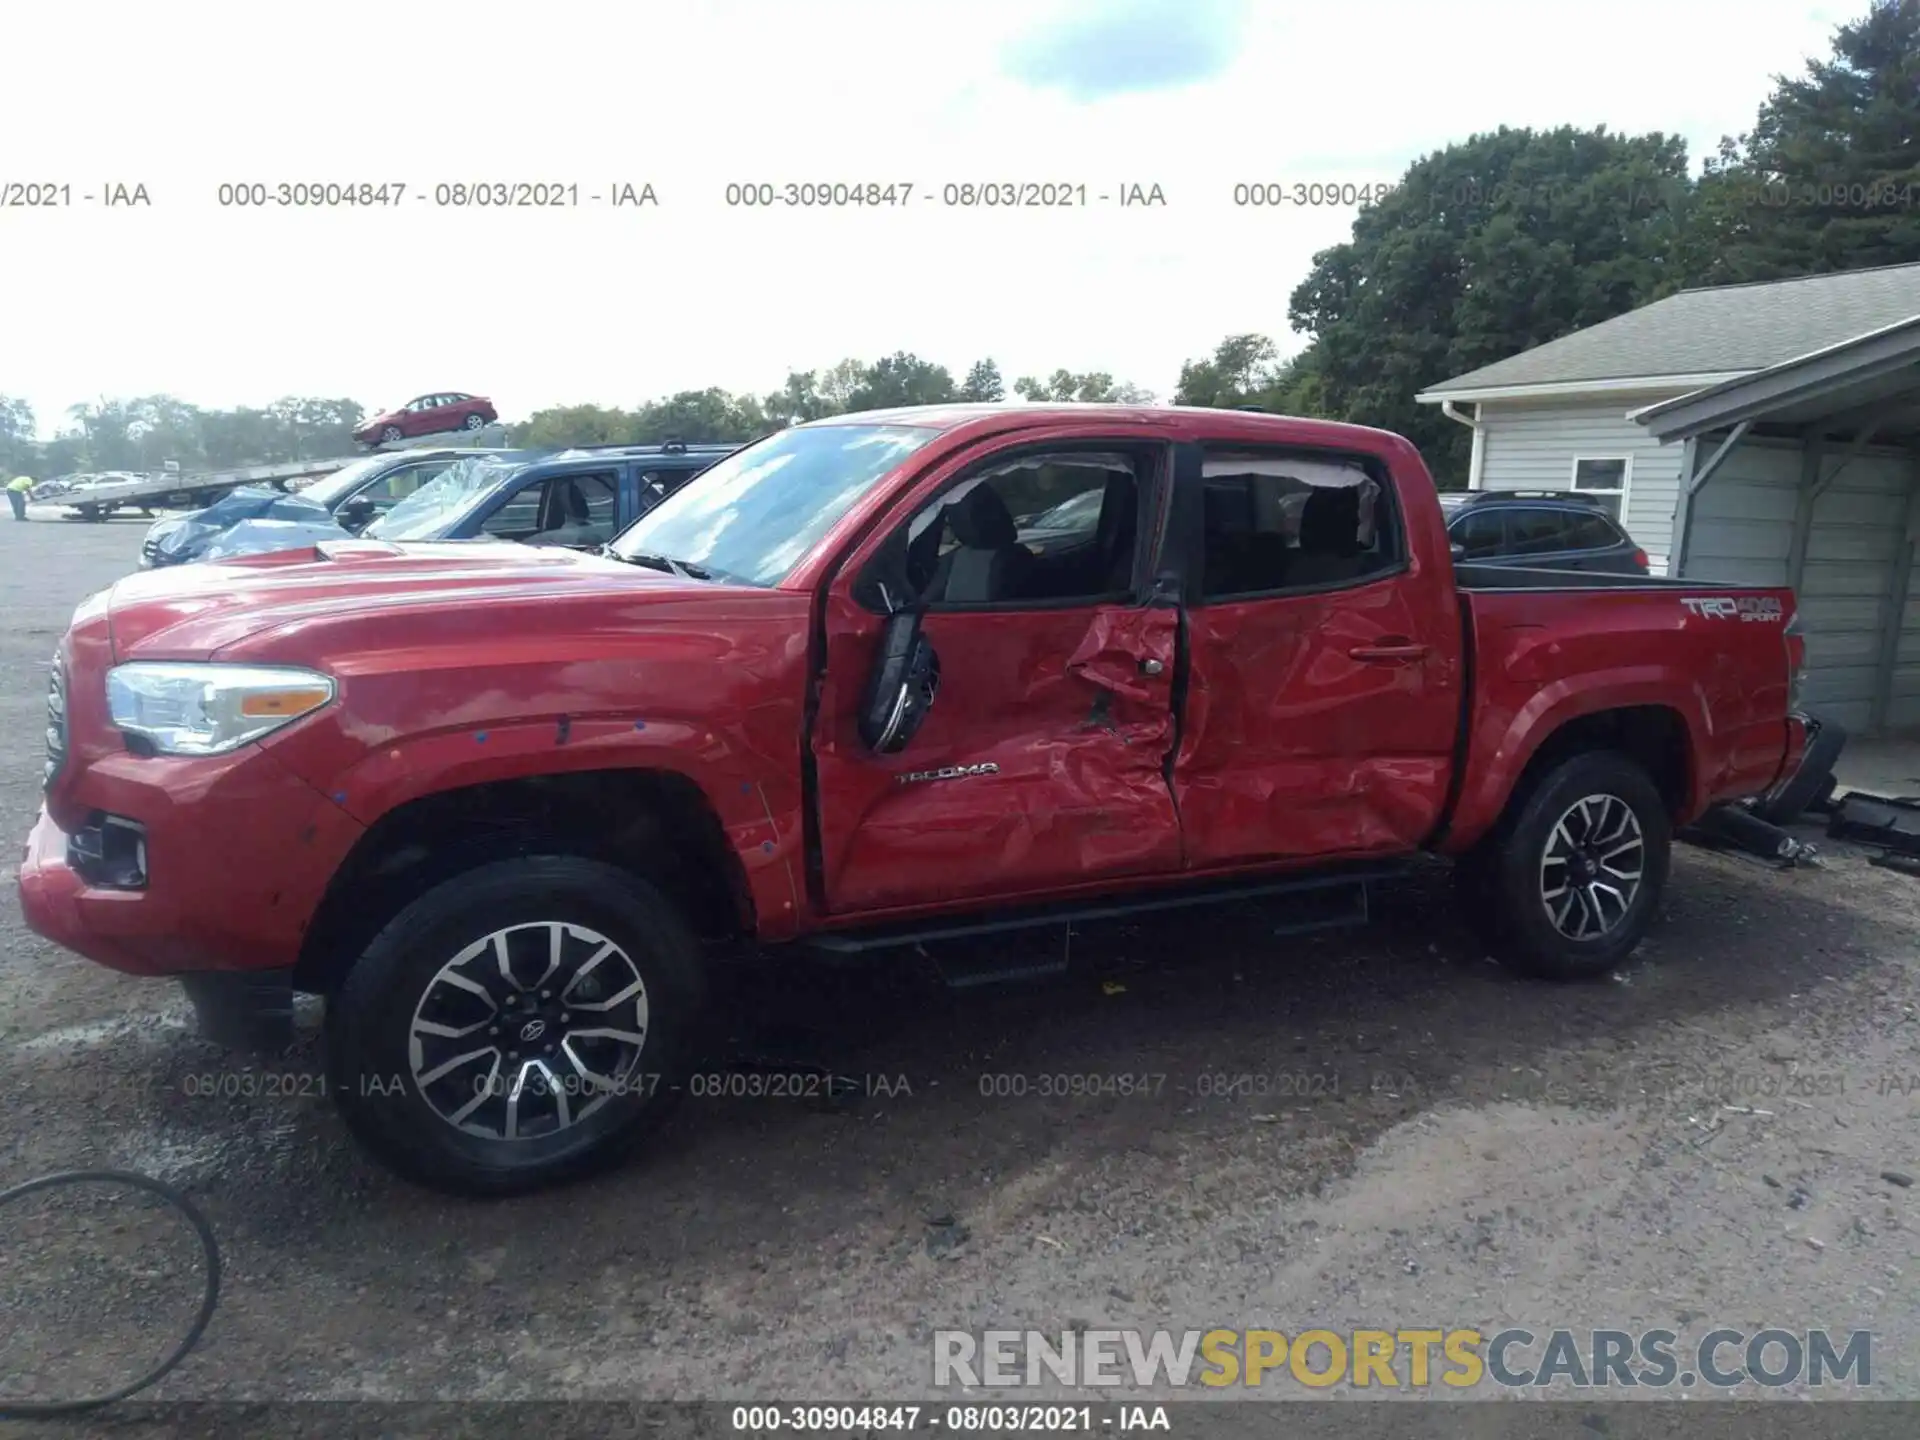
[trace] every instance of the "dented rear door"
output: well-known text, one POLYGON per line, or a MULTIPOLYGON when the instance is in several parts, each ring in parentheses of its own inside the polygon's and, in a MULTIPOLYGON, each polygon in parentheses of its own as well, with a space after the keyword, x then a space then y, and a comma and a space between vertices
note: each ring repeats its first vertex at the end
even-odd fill
POLYGON ((1274 447, 1182 447, 1173 511, 1189 606, 1180 742, 1173 775, 1189 870, 1413 851, 1434 831, 1445 805, 1462 702, 1462 622, 1436 505, 1408 506, 1385 456, 1274 447))

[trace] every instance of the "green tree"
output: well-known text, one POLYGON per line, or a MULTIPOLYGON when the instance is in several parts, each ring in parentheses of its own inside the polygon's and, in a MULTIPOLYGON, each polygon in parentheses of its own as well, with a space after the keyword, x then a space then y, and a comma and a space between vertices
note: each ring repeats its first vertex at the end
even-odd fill
POLYGON ((1208 358, 1183 362, 1173 400, 1180 405, 1226 408, 1255 403, 1277 383, 1280 372, 1275 341, 1264 335, 1248 333, 1225 337, 1208 358))
POLYGON ((85 468, 84 437, 70 430, 58 435, 41 447, 39 468, 28 472, 36 478, 51 478, 76 472, 85 468))
POLYGON ((768 394, 762 402, 762 408, 770 423, 776 425, 793 424, 823 418, 837 412, 820 388, 818 371, 790 372, 783 388, 768 394))
POLYGON ((1312 353, 1297 376, 1323 414, 1400 431, 1415 441, 1443 477, 1457 481, 1465 472, 1467 432, 1413 397, 1432 384, 1631 310, 1659 292, 1671 276, 1669 259, 1688 209, 1690 186, 1684 140, 1660 134, 1629 136, 1564 127, 1546 132, 1510 129, 1476 136, 1416 161, 1384 200, 1361 209, 1349 240, 1316 255, 1311 272, 1290 297, 1289 320, 1312 339, 1312 353))
POLYGON ((816 391, 826 414, 843 414, 857 407, 855 401, 866 382, 870 367, 857 359, 846 358, 820 373, 816 391))
POLYGON ((1678 259, 1679 279, 1690 284, 1734 283, 1920 261, 1920 0, 1877 0, 1863 18, 1837 29, 1829 60, 1809 60, 1802 78, 1775 77, 1775 90, 1761 106, 1752 132, 1722 140, 1717 157, 1708 160, 1678 259))
POLYGON ((1279 360, 1277 344, 1269 337, 1251 332, 1224 338, 1209 358, 1183 362, 1174 398, 1176 404, 1223 408, 1251 406, 1283 414, 1312 416, 1323 414, 1312 346, 1283 362, 1279 360))
POLYGON ((951 373, 945 367, 922 359, 908 352, 900 351, 869 366, 848 398, 847 412, 950 402, 960 397, 951 373))
POLYGON ((1152 393, 1133 385, 1115 382, 1112 375, 1106 372, 1075 373, 1061 367, 1043 380, 1035 377, 1022 377, 1015 382, 1014 391, 1028 401, 1059 403, 1147 404, 1153 401, 1152 393))
POLYGON ((736 396, 716 386, 701 390, 680 392, 665 399, 642 406, 636 418, 633 437, 638 443, 659 444, 675 439, 689 444, 710 443, 742 443, 759 437, 776 426, 770 425, 761 400, 751 396, 736 396))
POLYGON ((515 446, 529 448, 556 448, 577 445, 637 443, 638 419, 632 412, 595 405, 577 405, 551 408, 535 412, 527 420, 512 428, 511 441, 515 446))
POLYGON ((995 361, 990 358, 983 358, 971 366, 960 389, 960 398, 970 402, 996 402, 1005 398, 1005 386, 999 369, 995 361))
POLYGON ((68 414, 83 443, 86 466, 96 470, 135 469, 139 467, 139 445, 129 432, 139 417, 130 402, 103 397, 98 401, 71 406, 68 414))
POLYGON ((358 403, 349 399, 328 399, 289 396, 274 402, 266 412, 277 428, 276 448, 286 451, 283 458, 290 460, 305 459, 351 453, 353 448, 352 434, 365 413, 358 403))
POLYGON ((35 417, 30 405, 24 400, 0 395, 0 484, 18 474, 28 474, 38 478, 48 478, 34 468, 41 458, 35 417))
MULTIPOLYGON (((199 425, 201 447, 208 465, 217 470, 286 459, 289 444, 279 422, 266 410, 243 407, 229 411, 208 411, 201 414, 199 425)), ((328 453, 350 453, 350 442, 344 449, 328 453)))

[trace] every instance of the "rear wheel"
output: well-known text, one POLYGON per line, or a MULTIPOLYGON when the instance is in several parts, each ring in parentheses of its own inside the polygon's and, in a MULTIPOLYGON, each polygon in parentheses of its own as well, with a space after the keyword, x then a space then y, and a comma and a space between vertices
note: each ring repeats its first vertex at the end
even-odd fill
POLYGON ((1608 974, 1637 947, 1656 913, 1670 864, 1671 823, 1663 797, 1644 768, 1623 753, 1604 751, 1573 756, 1542 775, 1482 850, 1460 862, 1457 877, 1462 905, 1498 958, 1517 970, 1543 978, 1569 980, 1608 974))
POLYGON ((387 1165, 411 1180, 451 1193, 502 1196, 571 1180, 616 1163, 649 1133, 678 1091, 701 995, 699 948, 678 913, 650 884, 614 866, 564 855, 544 855, 484 865, 434 886, 381 929, 328 1006, 328 1076, 342 1114, 358 1139, 387 1165))

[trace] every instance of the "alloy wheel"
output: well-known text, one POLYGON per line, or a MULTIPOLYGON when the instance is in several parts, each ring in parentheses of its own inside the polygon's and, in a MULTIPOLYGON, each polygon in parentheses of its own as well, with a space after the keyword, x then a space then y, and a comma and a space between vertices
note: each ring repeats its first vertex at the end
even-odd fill
POLYGON ((1566 809, 1552 829, 1540 865, 1540 895, 1553 926, 1562 936, 1579 941, 1599 939, 1623 922, 1640 890, 1646 855, 1644 834, 1631 806, 1617 796, 1598 794, 1584 797, 1566 809))
POLYGON ((519 1141, 550 1137, 579 1124, 620 1094, 644 1092, 637 1068, 645 1047, 649 1020, 647 988, 635 962, 617 942, 588 927, 558 920, 505 926, 468 945, 443 964, 425 988, 410 1023, 409 1056, 414 1086, 440 1119, 464 1132, 492 1140, 519 1141))

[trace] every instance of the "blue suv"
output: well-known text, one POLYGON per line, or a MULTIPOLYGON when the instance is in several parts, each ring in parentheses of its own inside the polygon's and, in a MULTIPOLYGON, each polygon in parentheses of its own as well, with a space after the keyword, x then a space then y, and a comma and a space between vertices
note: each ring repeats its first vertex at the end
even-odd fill
POLYGON ((739 447, 672 443, 658 446, 586 446, 534 458, 475 455, 456 462, 366 526, 361 535, 390 542, 495 539, 579 549, 597 549, 687 481, 739 447))
POLYGON ((1645 575, 1649 572, 1649 558, 1610 514, 1600 499, 1571 491, 1480 491, 1467 493, 1444 493, 1440 496, 1455 561, 1466 564, 1645 575))

